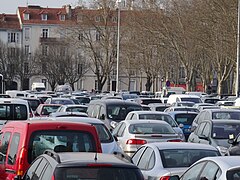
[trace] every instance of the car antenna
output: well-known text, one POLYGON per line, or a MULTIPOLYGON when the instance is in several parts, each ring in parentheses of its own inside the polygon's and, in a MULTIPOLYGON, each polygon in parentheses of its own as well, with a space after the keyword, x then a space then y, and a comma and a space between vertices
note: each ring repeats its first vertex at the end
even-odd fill
POLYGON ((95 154, 94 160, 97 161, 97 151, 95 154))

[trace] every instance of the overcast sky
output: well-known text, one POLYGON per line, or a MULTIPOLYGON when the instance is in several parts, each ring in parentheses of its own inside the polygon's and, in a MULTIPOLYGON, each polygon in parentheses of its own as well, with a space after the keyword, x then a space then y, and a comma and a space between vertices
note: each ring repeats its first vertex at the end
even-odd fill
POLYGON ((77 5, 78 0, 0 0, 0 13, 11 14, 15 14, 17 9, 17 7, 22 6, 27 6, 27 1, 29 5, 39 5, 43 7, 62 7, 64 5, 69 4, 73 6, 77 5))

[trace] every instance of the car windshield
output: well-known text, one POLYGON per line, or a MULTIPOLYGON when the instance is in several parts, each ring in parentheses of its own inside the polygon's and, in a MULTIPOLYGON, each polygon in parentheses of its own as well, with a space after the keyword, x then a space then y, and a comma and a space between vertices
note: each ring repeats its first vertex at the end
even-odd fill
POLYGON ((75 98, 81 103, 79 104, 85 104, 86 102, 86 104, 90 102, 90 98, 78 97, 75 98))
POLYGON ((228 111, 230 112, 226 111, 224 112, 218 111, 220 112, 213 112, 212 115, 212 119, 234 119, 239 120, 240 118, 240 111, 238 112, 232 112, 228 111))
POLYGON ((112 136, 105 126, 102 124, 94 124, 94 125, 96 129, 101 143, 108 143, 113 142, 113 140, 112 136))
POLYGON ((229 139, 229 135, 233 134, 235 138, 237 136, 240 131, 240 122, 238 123, 219 123, 213 124, 212 133, 212 137, 215 139, 229 139))
POLYGON ((29 102, 30 106, 33 111, 36 111, 37 107, 39 106, 40 102, 39 100, 26 100, 29 102))
POLYGON ((55 130, 43 131, 45 130, 41 131, 37 131, 32 134, 30 139, 28 155, 28 162, 31 163, 37 156, 42 155, 44 151, 48 149, 53 150, 56 152, 96 152, 96 145, 93 137, 90 133, 83 131, 79 131, 55 130))
POLYGON ((175 168, 184 167, 188 167, 198 160, 205 157, 215 156, 219 156, 219 152, 217 151, 202 149, 168 149, 164 150, 160 150, 160 153, 164 168, 175 168))
POLYGON ((0 107, 0 120, 27 120, 28 118, 27 107, 26 105, 16 104, 1 104, 0 107))
POLYGON ((191 125, 193 121, 197 115, 198 114, 191 114, 185 113, 187 114, 176 114, 175 116, 175 120, 176 120, 178 124, 189 125, 191 125))
POLYGON ((130 105, 132 106, 116 105, 111 105, 107 107, 107 114, 108 118, 119 122, 119 121, 124 120, 127 114, 132 111, 137 111, 142 110, 142 107, 140 106, 136 106, 130 105))
POLYGON ((69 104, 73 104, 75 103, 71 100, 52 100, 51 104, 60 104, 65 105, 69 104))
POLYGON ((199 98, 190 98, 184 97, 180 99, 182 100, 180 101, 188 101, 196 103, 201 103, 201 99, 199 98))
POLYGON ((60 106, 44 106, 42 112, 43 115, 49 115, 51 113, 56 112, 59 107, 60 106))
POLYGON ((87 167, 61 167, 56 169, 55 175, 55 179, 60 180, 109 180, 138 180, 142 179, 141 172, 137 169, 132 169, 121 167, 108 167, 102 166, 104 167, 98 167, 96 163, 96 168, 95 166, 91 168, 87 167))
POLYGON ((139 119, 143 119, 156 120, 162 120, 166 122, 172 126, 172 127, 176 127, 178 126, 176 122, 174 121, 170 115, 164 114, 140 114, 139 117, 139 119))
POLYGON ((228 170, 226 174, 227 174, 227 180, 236 180, 240 179, 240 168, 233 168, 235 169, 228 170))
POLYGON ((133 124, 129 126, 129 133, 134 134, 175 134, 175 132, 170 125, 166 124, 154 123, 141 123, 137 124, 133 124))
POLYGON ((66 110, 66 112, 82 112, 86 113, 87 111, 87 107, 68 107, 66 110))

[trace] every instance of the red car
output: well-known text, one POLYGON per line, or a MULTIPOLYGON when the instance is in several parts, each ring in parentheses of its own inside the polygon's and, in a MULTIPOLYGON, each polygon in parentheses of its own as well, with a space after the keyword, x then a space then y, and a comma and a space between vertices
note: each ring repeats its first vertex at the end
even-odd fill
POLYGON ((39 155, 43 154, 46 149, 51 150, 57 152, 96 152, 101 153, 102 151, 100 141, 96 130, 94 126, 88 124, 68 122, 48 121, 28 120, 30 121, 12 121, 8 123, 2 128, 1 132, 0 147, 0 169, 4 168, 7 175, 7 179, 13 180, 15 176, 22 177, 31 164, 39 155))
POLYGON ((50 113, 53 113, 57 111, 57 109, 62 105, 60 104, 40 104, 36 110, 35 115, 35 116, 39 116, 43 117, 44 116, 49 116, 50 113))

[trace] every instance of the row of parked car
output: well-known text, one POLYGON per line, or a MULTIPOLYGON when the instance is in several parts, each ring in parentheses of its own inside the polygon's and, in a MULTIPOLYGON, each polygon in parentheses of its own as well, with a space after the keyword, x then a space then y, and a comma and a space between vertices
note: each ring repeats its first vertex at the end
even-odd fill
MULTIPOLYGON (((188 139, 184 130, 184 125, 190 120, 184 116, 180 116, 175 118, 168 112, 143 111, 143 106, 135 102, 116 99, 103 99, 91 101, 85 110, 81 109, 77 114, 73 110, 58 116, 56 112, 46 115, 41 111, 32 113, 35 117, 25 121, 17 121, 8 122, 6 118, 1 131, 1 145, 0 154, 2 161, 1 166, 10 179, 50 179, 54 177, 56 179, 112 179, 162 179, 177 178, 187 170, 189 166, 198 160, 205 157, 222 155, 221 148, 210 145, 203 145, 208 143, 182 143, 188 139), (103 155, 102 152, 117 155, 103 155), (127 171, 129 168, 134 170, 127 171), (119 169, 115 172, 113 169, 119 169), (80 172, 78 168, 82 168, 80 172)), ((9 105, 10 113, 15 111, 21 113, 20 108, 15 108, 14 102, 20 99, 5 99, 3 104, 0 105, 0 110, 5 111, 1 106, 5 106, 9 105)), ((58 109, 70 109, 75 105, 58 105, 58 109)), ((201 122, 196 128, 188 127, 186 132, 192 133, 200 127, 201 122)), ((195 119, 203 112, 209 112, 214 110, 205 110, 195 114, 195 119)), ((223 118, 224 110, 218 109, 222 114, 217 116, 223 118)), ((26 114, 30 114, 34 111, 28 110, 26 114)), ((233 145, 238 142, 231 139, 233 145)), ((45 104, 50 107, 53 104, 45 104)), ((225 123, 228 116, 225 116, 225 123)), ((201 167, 204 168, 206 163, 201 167)), ((236 119, 239 117, 235 115, 236 119)))

